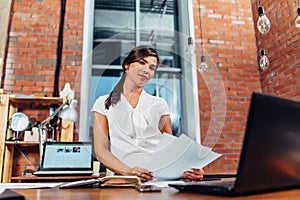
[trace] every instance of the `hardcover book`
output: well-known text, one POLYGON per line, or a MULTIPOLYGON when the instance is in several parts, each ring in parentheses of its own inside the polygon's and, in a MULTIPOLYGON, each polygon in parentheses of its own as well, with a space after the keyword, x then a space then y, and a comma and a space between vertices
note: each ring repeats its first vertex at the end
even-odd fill
POLYGON ((120 176, 114 175, 116 176, 107 176, 100 178, 90 179, 77 181, 66 183, 63 184, 58 187, 62 189, 66 188, 83 187, 89 186, 96 185, 98 184, 99 187, 139 187, 141 184, 141 180, 136 176, 120 176))

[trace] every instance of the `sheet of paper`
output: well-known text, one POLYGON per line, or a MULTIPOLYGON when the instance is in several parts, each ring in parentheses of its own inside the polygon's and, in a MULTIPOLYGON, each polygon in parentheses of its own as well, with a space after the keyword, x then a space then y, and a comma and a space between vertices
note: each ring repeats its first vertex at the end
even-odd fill
POLYGON ((151 180, 153 181, 148 181, 144 183, 141 184, 144 185, 154 185, 161 188, 165 187, 169 187, 169 184, 183 184, 184 182, 185 181, 175 180, 151 180))
POLYGON ((183 134, 179 137, 177 137, 167 134, 163 134, 163 136, 159 144, 158 143, 157 151, 152 155, 151 162, 148 164, 147 169, 152 170, 155 178, 164 179, 176 179, 181 178, 184 172, 189 170, 192 168, 202 168, 204 167, 221 156, 221 155, 214 152, 209 148, 201 145, 192 140, 188 137, 183 134))
POLYGON ((39 188, 52 188, 62 184, 63 183, 0 183, 0 188, 3 189, 31 189, 36 188, 34 189, 39 188))

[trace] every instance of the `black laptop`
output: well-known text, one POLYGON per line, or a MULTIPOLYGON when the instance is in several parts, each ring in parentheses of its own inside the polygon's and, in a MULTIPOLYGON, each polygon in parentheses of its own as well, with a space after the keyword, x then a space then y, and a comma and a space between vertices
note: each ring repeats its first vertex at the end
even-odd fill
POLYGON ((41 165, 38 171, 35 172, 34 175, 41 176, 70 175, 89 175, 93 174, 93 157, 92 152, 93 150, 91 142, 45 142, 44 145, 42 158, 41 165))
POLYGON ((232 180, 226 179, 211 181, 207 181, 189 182, 181 184, 170 184, 170 186, 178 189, 179 191, 231 196, 251 194, 296 188, 300 188, 300 102, 285 99, 269 95, 257 93, 253 93, 252 96, 241 154, 236 178, 232 180))

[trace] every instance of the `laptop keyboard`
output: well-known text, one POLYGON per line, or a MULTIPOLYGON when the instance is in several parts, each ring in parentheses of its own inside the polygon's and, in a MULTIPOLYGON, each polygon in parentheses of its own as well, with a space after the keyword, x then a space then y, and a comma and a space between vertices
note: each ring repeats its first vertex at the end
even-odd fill
POLYGON ((203 185, 206 186, 204 185, 212 186, 210 185, 223 187, 227 188, 231 188, 234 187, 235 181, 236 180, 232 179, 230 180, 225 180, 219 181, 221 180, 211 181, 205 181, 189 182, 185 184, 190 185, 203 185))

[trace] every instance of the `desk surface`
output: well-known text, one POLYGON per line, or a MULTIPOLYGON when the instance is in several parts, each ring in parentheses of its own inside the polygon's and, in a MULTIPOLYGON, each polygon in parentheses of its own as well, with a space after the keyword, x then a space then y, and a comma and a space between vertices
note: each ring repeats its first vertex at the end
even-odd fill
POLYGON ((63 199, 66 200, 82 200, 86 199, 91 200, 97 200, 101 199, 110 200, 120 200, 118 199, 127 200, 161 200, 159 199, 168 200, 206 200, 232 199, 257 200, 284 200, 291 199, 295 200, 300 199, 300 189, 261 194, 245 196, 236 198, 216 196, 200 194, 178 192, 178 190, 171 188, 165 188, 160 192, 139 193, 136 189, 132 188, 92 188, 70 189, 66 189, 52 188, 50 189, 13 189, 18 193, 24 195, 26 200, 33 199, 40 200, 47 199, 51 199, 55 198, 55 200, 63 199))
MULTIPOLYGON (((105 172, 103 172, 101 173, 89 176, 45 176, 34 176, 36 175, 22 176, 12 177, 11 180, 13 182, 67 182, 71 181, 82 180, 86 179, 103 177, 105 176, 105 172)), ((234 176, 236 173, 236 171, 225 171, 227 172, 221 171, 205 171, 205 176, 208 177, 223 177, 223 176, 227 177, 231 175, 234 176)))

